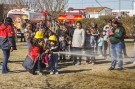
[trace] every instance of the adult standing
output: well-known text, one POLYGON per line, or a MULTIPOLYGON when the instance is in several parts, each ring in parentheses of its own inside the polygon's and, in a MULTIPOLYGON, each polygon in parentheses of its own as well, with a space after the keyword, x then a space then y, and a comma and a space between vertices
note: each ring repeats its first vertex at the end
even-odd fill
POLYGON ((7 66, 8 60, 10 56, 10 52, 11 52, 16 49, 15 40, 15 35, 14 30, 12 24, 12 19, 9 17, 7 17, 4 22, 0 27, 0 45, 3 52, 4 58, 3 59, 2 68, 2 72, 3 74, 8 73, 9 70, 7 66))
POLYGON ((122 42, 124 37, 124 30, 120 25, 119 27, 119 22, 118 21, 114 21, 113 23, 113 27, 114 27, 112 31, 110 33, 109 38, 110 44, 111 42, 110 47, 111 61, 111 68, 110 66, 109 70, 114 70, 116 65, 116 61, 117 63, 116 59, 117 57, 118 61, 118 70, 122 70, 123 68, 123 63, 122 58, 123 60, 122 56, 122 52, 123 46, 122 42))
POLYGON ((109 43, 108 40, 109 33, 112 29, 113 28, 112 25, 112 20, 108 20, 106 25, 105 25, 103 29, 104 43, 104 58, 107 59, 107 49, 109 44, 107 43, 109 43))
POLYGON ((121 17, 116 17, 116 19, 119 23, 119 27, 120 25, 122 27, 124 31, 124 35, 122 43, 123 43, 123 49, 122 49, 124 56, 124 58, 129 58, 126 51, 126 47, 124 39, 125 36, 126 38, 126 30, 123 25, 121 21, 121 17))
MULTIPOLYGON (((82 48, 83 50, 85 39, 85 31, 82 27, 82 23, 79 21, 77 21, 76 24, 76 30, 75 28, 72 40, 72 44, 73 50, 75 52, 81 52, 82 48)), ((76 65, 80 65, 81 63, 81 58, 79 55, 79 60, 77 60, 77 56, 74 56, 73 59, 73 63, 76 65)))

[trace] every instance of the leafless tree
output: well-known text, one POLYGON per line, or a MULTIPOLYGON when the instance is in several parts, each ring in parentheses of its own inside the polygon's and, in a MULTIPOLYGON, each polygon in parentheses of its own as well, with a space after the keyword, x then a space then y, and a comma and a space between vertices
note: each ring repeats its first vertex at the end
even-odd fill
POLYGON ((10 4, 8 6, 10 7, 7 7, 11 9, 18 8, 23 8, 27 6, 28 6, 29 3, 27 2, 30 0, 0 0, 1 3, 4 4, 10 4))
MULTIPOLYGON (((67 7, 68 1, 70 0, 36 0, 37 6, 40 10, 47 10, 50 18, 50 22, 51 22, 53 26, 52 27, 54 27, 55 20, 56 20, 59 13, 63 13, 64 11, 67 7)), ((51 28, 53 29, 55 28, 51 28)))

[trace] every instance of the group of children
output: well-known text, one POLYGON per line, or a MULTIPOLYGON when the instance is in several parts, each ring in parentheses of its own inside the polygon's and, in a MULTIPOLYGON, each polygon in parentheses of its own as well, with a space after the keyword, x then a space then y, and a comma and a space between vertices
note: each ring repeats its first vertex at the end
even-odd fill
MULTIPOLYGON (((24 33, 28 48, 28 54, 25 61, 24 61, 23 65, 30 73, 35 74, 36 69, 38 69, 40 71, 37 73, 42 74, 42 71, 45 64, 45 62, 48 66, 50 74, 58 74, 57 66, 58 64, 58 53, 54 53, 59 51, 64 52, 68 50, 68 51, 70 50, 69 47, 71 47, 72 40, 72 36, 70 32, 68 31, 66 27, 62 26, 58 29, 56 33, 53 33, 52 31, 44 29, 44 26, 38 24, 37 27, 36 31, 33 31, 31 23, 26 23, 26 28, 23 30, 25 31, 24 33)), ((97 33, 98 38, 96 40, 96 33, 90 31, 92 30, 89 29, 87 30, 85 30, 85 38, 84 49, 86 54, 88 54, 95 55, 97 48, 99 51, 100 56, 103 56, 102 48, 104 43, 103 36, 98 34, 97 33)), ((86 63, 91 64, 89 63, 95 64, 95 57, 93 56, 91 57, 87 57, 86 59, 86 63)), ((66 61, 66 56, 65 54, 61 54, 59 55, 60 59, 60 62, 62 62, 66 61)), ((71 58, 73 57, 72 55, 71 58)))
POLYGON ((26 68, 26 70, 33 74, 35 74, 39 73, 37 74, 42 75, 43 73, 43 69, 47 67, 46 66, 45 64, 47 64, 49 68, 50 74, 58 74, 57 68, 58 62, 58 54, 54 54, 53 52, 57 52, 58 50, 57 39, 55 35, 51 35, 48 39, 47 43, 45 43, 43 35, 43 32, 41 31, 37 31, 34 37, 32 38, 31 38, 30 42, 30 46, 27 57, 26 58, 24 62, 23 63, 24 68, 26 68), (38 72, 36 73, 36 70, 38 70, 38 72))

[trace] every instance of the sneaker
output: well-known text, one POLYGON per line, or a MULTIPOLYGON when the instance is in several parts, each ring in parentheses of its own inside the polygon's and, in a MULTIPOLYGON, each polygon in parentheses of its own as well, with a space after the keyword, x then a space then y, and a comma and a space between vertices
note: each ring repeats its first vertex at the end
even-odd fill
POLYGON ((75 61, 72 62, 74 66, 76 63, 75 61))
POLYGON ((86 64, 90 64, 91 63, 87 60, 86 59, 86 64))
POLYGON ((111 67, 107 70, 115 70, 113 69, 115 68, 111 67))
POLYGON ((95 65, 95 62, 90 63, 93 65, 95 65))
POLYGON ((57 72, 56 70, 55 74, 59 74, 58 70, 57 72))
POLYGON ((74 65, 82 65, 80 64, 82 63, 78 62, 74 65))
POLYGON ((43 75, 43 73, 41 72, 39 72, 38 75, 43 75))
POLYGON ((52 75, 53 73, 51 70, 50 74, 52 75))
POLYGON ((121 67, 119 68, 117 69, 119 70, 123 70, 123 68, 121 67))

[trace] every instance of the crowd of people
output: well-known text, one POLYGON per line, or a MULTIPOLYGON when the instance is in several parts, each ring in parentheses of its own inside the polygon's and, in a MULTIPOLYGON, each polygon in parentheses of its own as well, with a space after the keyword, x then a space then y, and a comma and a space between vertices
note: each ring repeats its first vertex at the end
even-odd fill
MULTIPOLYGON (((104 29, 98 28, 98 24, 91 22, 90 27, 91 28, 83 29, 82 24, 84 24, 79 21, 77 21, 74 27, 69 25, 68 23, 61 24, 57 24, 57 29, 54 30, 56 31, 52 31, 42 22, 44 21, 40 21, 35 25, 34 25, 29 21, 26 22, 23 26, 24 36, 27 44, 28 50, 28 52, 26 58, 23 63, 23 67, 32 74, 37 74, 41 75, 43 74, 43 70, 47 68, 47 65, 50 73, 51 74, 58 74, 58 61, 63 62, 69 61, 69 60, 73 62, 73 65, 81 65, 82 60, 82 56, 72 55, 71 54, 69 59, 67 59, 66 54, 62 54, 58 55, 58 52, 85 52, 85 54, 94 55, 94 56, 87 56, 86 59, 86 63, 89 64, 96 64, 96 61, 95 56, 97 56, 104 57, 104 59, 107 59, 107 50, 109 47, 109 55, 111 58, 111 64, 109 70, 114 70, 118 59, 118 70, 122 70, 123 69, 123 65, 122 58, 123 60, 122 54, 124 54, 124 57, 128 57, 126 53, 126 49, 124 40, 124 36, 126 33, 124 28, 119 17, 114 19, 111 19, 107 21, 106 20, 106 25, 102 28, 104 29)), ((0 46, 3 52, 4 56, 2 66, 2 73, 4 74, 9 72, 7 65, 10 54, 13 50, 16 50, 15 33, 12 18, 8 17, 3 21, 1 21, 0 26, 0 46)))

